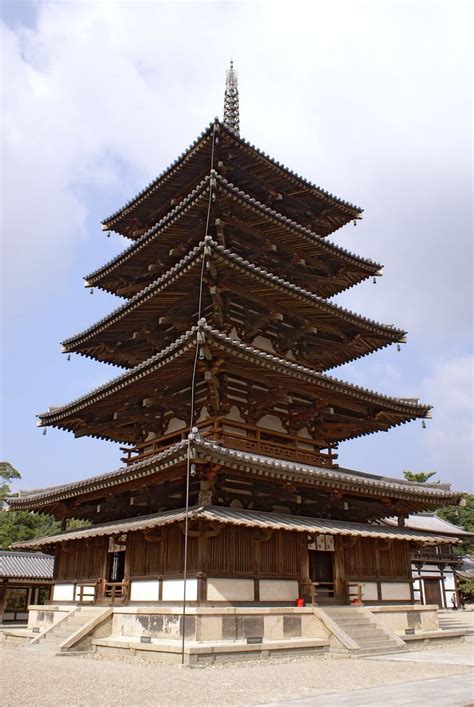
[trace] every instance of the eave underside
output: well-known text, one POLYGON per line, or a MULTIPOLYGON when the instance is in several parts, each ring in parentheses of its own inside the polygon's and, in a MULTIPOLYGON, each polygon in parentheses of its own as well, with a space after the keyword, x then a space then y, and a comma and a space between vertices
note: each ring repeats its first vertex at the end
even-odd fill
MULTIPOLYGON (((383 519, 389 514, 409 516, 410 514, 458 502, 461 495, 454 493, 446 486, 420 484, 347 469, 332 469, 274 459, 229 448, 206 439, 195 437, 191 442, 191 454, 197 469, 196 476, 191 479, 190 494, 191 503, 198 503, 203 481, 210 491, 214 503, 225 506, 236 500, 240 501, 243 508, 269 511, 275 506, 286 506, 294 515, 322 515, 326 517, 356 520, 383 519)), ((10 509, 52 513, 56 518, 81 518, 98 522, 175 508, 184 503, 188 444, 187 440, 145 460, 107 474, 9 499, 10 509)))
MULTIPOLYGON (((377 526, 346 521, 333 521, 322 518, 296 517, 282 514, 247 511, 211 506, 206 507, 198 506, 189 509, 189 522, 204 521, 213 524, 233 525, 274 530, 286 530, 311 534, 321 534, 339 536, 378 538, 389 540, 403 540, 407 542, 434 545, 452 543, 452 539, 448 540, 429 533, 423 534, 408 530, 387 528, 377 526)), ((159 527, 183 522, 186 514, 183 508, 178 510, 94 527, 16 543, 14 547, 29 548, 46 547, 75 540, 86 540, 92 538, 144 531, 159 527)))
MULTIPOLYGON (((216 197, 212 202, 207 232, 213 239, 247 260, 256 261, 268 270, 324 297, 332 296, 380 272, 381 265, 357 256, 320 238, 308 229, 290 220, 268 206, 255 200, 216 173, 212 178, 216 197)), ((104 266, 86 277, 88 286, 97 286, 120 296, 131 297, 174 265, 205 237, 211 177, 207 177, 161 221, 148 230, 139 240, 104 266)))
POLYGON ((87 330, 63 342, 64 352, 77 352, 99 360, 131 368, 169 345, 176 337, 188 329, 189 323, 196 320, 199 305, 202 258, 206 258, 202 295, 202 311, 207 320, 216 328, 228 334, 235 328, 239 338, 250 346, 258 335, 268 338, 276 354, 284 357, 290 353, 295 358, 321 371, 340 365, 395 342, 404 341, 405 332, 377 323, 336 306, 247 261, 208 238, 187 255, 173 268, 141 291, 125 304, 87 330))
POLYGON ((237 136, 217 121, 207 129, 174 164, 120 210, 103 221, 103 229, 112 230, 133 239, 140 238, 149 226, 164 216, 178 199, 183 197, 213 168, 219 169, 227 178, 240 184, 251 194, 261 200, 278 205, 280 211, 291 218, 309 226, 321 236, 326 236, 360 215, 362 210, 309 183, 237 136), (213 144, 214 128, 218 139, 213 144))
POLYGON ((349 439, 392 427, 429 414, 429 407, 387 397, 316 373, 312 370, 242 344, 201 323, 159 354, 78 400, 40 416, 41 424, 72 430, 78 437, 85 434, 133 444, 143 441, 150 431, 163 436, 169 418, 190 419, 190 386, 193 363, 197 344, 202 347, 202 359, 198 363, 196 383, 196 411, 206 406, 208 415, 227 414, 233 405, 241 410, 244 419, 256 420, 272 411, 283 417, 289 430, 305 426, 312 426, 312 438, 320 441, 321 448, 349 439))

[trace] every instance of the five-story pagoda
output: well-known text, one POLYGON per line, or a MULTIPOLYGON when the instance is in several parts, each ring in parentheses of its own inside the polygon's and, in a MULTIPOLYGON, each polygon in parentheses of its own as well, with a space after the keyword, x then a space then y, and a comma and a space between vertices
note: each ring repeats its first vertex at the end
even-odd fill
POLYGON ((365 601, 377 604, 412 601, 409 552, 414 543, 441 543, 439 538, 405 529, 403 519, 409 514, 454 502, 457 496, 440 484, 418 484, 342 468, 336 463, 339 443, 429 416, 429 407, 412 400, 390 397, 329 377, 328 370, 405 339, 405 331, 370 320, 329 302, 332 296, 380 273, 380 265, 353 254, 329 241, 328 236, 360 216, 362 210, 310 183, 240 138, 237 78, 233 66, 228 70, 223 123, 216 119, 170 167, 126 205, 103 222, 103 228, 131 239, 129 248, 86 278, 86 286, 100 288, 123 298, 122 304, 103 320, 65 341, 62 349, 123 367, 124 373, 73 402, 40 415, 39 423, 124 444, 123 466, 116 471, 11 499, 10 507, 50 513, 64 522, 62 534, 21 543, 22 547, 56 549, 55 601, 171 606, 182 600, 185 571, 187 600, 196 604, 289 605, 302 596, 314 603, 349 603, 354 586, 365 601), (90 520, 89 528, 66 530, 68 518, 90 520), (398 527, 386 527, 377 522, 387 516, 398 516, 398 527))

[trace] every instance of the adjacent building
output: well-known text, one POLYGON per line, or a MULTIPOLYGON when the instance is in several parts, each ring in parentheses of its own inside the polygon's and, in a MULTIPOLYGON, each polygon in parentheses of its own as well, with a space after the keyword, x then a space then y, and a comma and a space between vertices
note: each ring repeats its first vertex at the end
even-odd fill
MULTIPOLYGON (((472 534, 432 513, 422 513, 409 516, 405 523, 406 527, 418 532, 427 532, 434 533, 447 539, 451 538, 451 544, 433 545, 419 548, 413 551, 411 557, 411 563, 413 583, 414 600, 421 604, 436 604, 441 608, 451 608, 460 606, 457 576, 463 565, 464 557, 455 550, 458 541, 472 539, 472 534)), ((386 523, 392 526, 396 525, 396 520, 387 518, 386 523)))
POLYGON ((28 618, 28 608, 29 604, 40 605, 45 604, 50 600, 53 575, 54 557, 40 552, 23 552, 15 550, 0 550, 0 623, 11 623, 26 622, 28 618))

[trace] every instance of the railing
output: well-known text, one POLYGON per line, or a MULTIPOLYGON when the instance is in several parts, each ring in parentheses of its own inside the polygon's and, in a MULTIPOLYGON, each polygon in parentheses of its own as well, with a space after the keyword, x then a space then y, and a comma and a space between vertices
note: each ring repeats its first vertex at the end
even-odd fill
POLYGON ((330 601, 336 599, 335 586, 335 582, 324 582, 312 582, 314 588, 315 594, 315 600, 317 604, 321 604, 321 602, 330 601))
MULTIPOLYGON (((315 447, 311 439, 279 432, 270 429, 235 421, 222 416, 209 419, 197 425, 201 436, 226 444, 232 448, 251 452, 267 456, 316 465, 331 467, 338 466, 334 463, 338 456, 330 450, 326 453, 315 447)), ((131 464, 157 454, 172 445, 187 438, 188 430, 185 428, 131 448, 120 448, 127 455, 121 458, 124 463, 131 464)))
POLYGON ((437 552, 433 550, 420 550, 412 554, 412 560, 415 561, 439 562, 446 563, 462 563, 462 557, 453 554, 449 552, 437 552))
POLYGON ((354 604, 363 605, 363 584, 356 582, 347 582, 347 593, 349 604, 354 604))
POLYGON ((81 604, 86 603, 95 603, 97 596, 98 582, 77 582, 75 586, 75 600, 81 604))
POLYGON ((121 604, 126 602, 128 595, 129 583, 128 581, 116 582, 109 582, 104 580, 102 583, 101 599, 106 603, 115 604, 121 604))

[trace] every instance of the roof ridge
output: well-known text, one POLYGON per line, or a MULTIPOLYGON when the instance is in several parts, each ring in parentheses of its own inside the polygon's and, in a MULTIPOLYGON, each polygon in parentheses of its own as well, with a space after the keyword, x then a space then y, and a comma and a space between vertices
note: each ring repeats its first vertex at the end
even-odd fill
POLYGON ((208 125, 189 146, 154 179, 145 187, 127 202, 124 206, 117 210, 108 217, 102 220, 101 224, 105 226, 109 221, 116 219, 119 214, 128 210, 134 203, 139 201, 142 196, 152 188, 155 188, 162 179, 177 166, 178 163, 190 153, 193 148, 203 139, 207 132, 209 132, 217 122, 215 118, 208 125))

